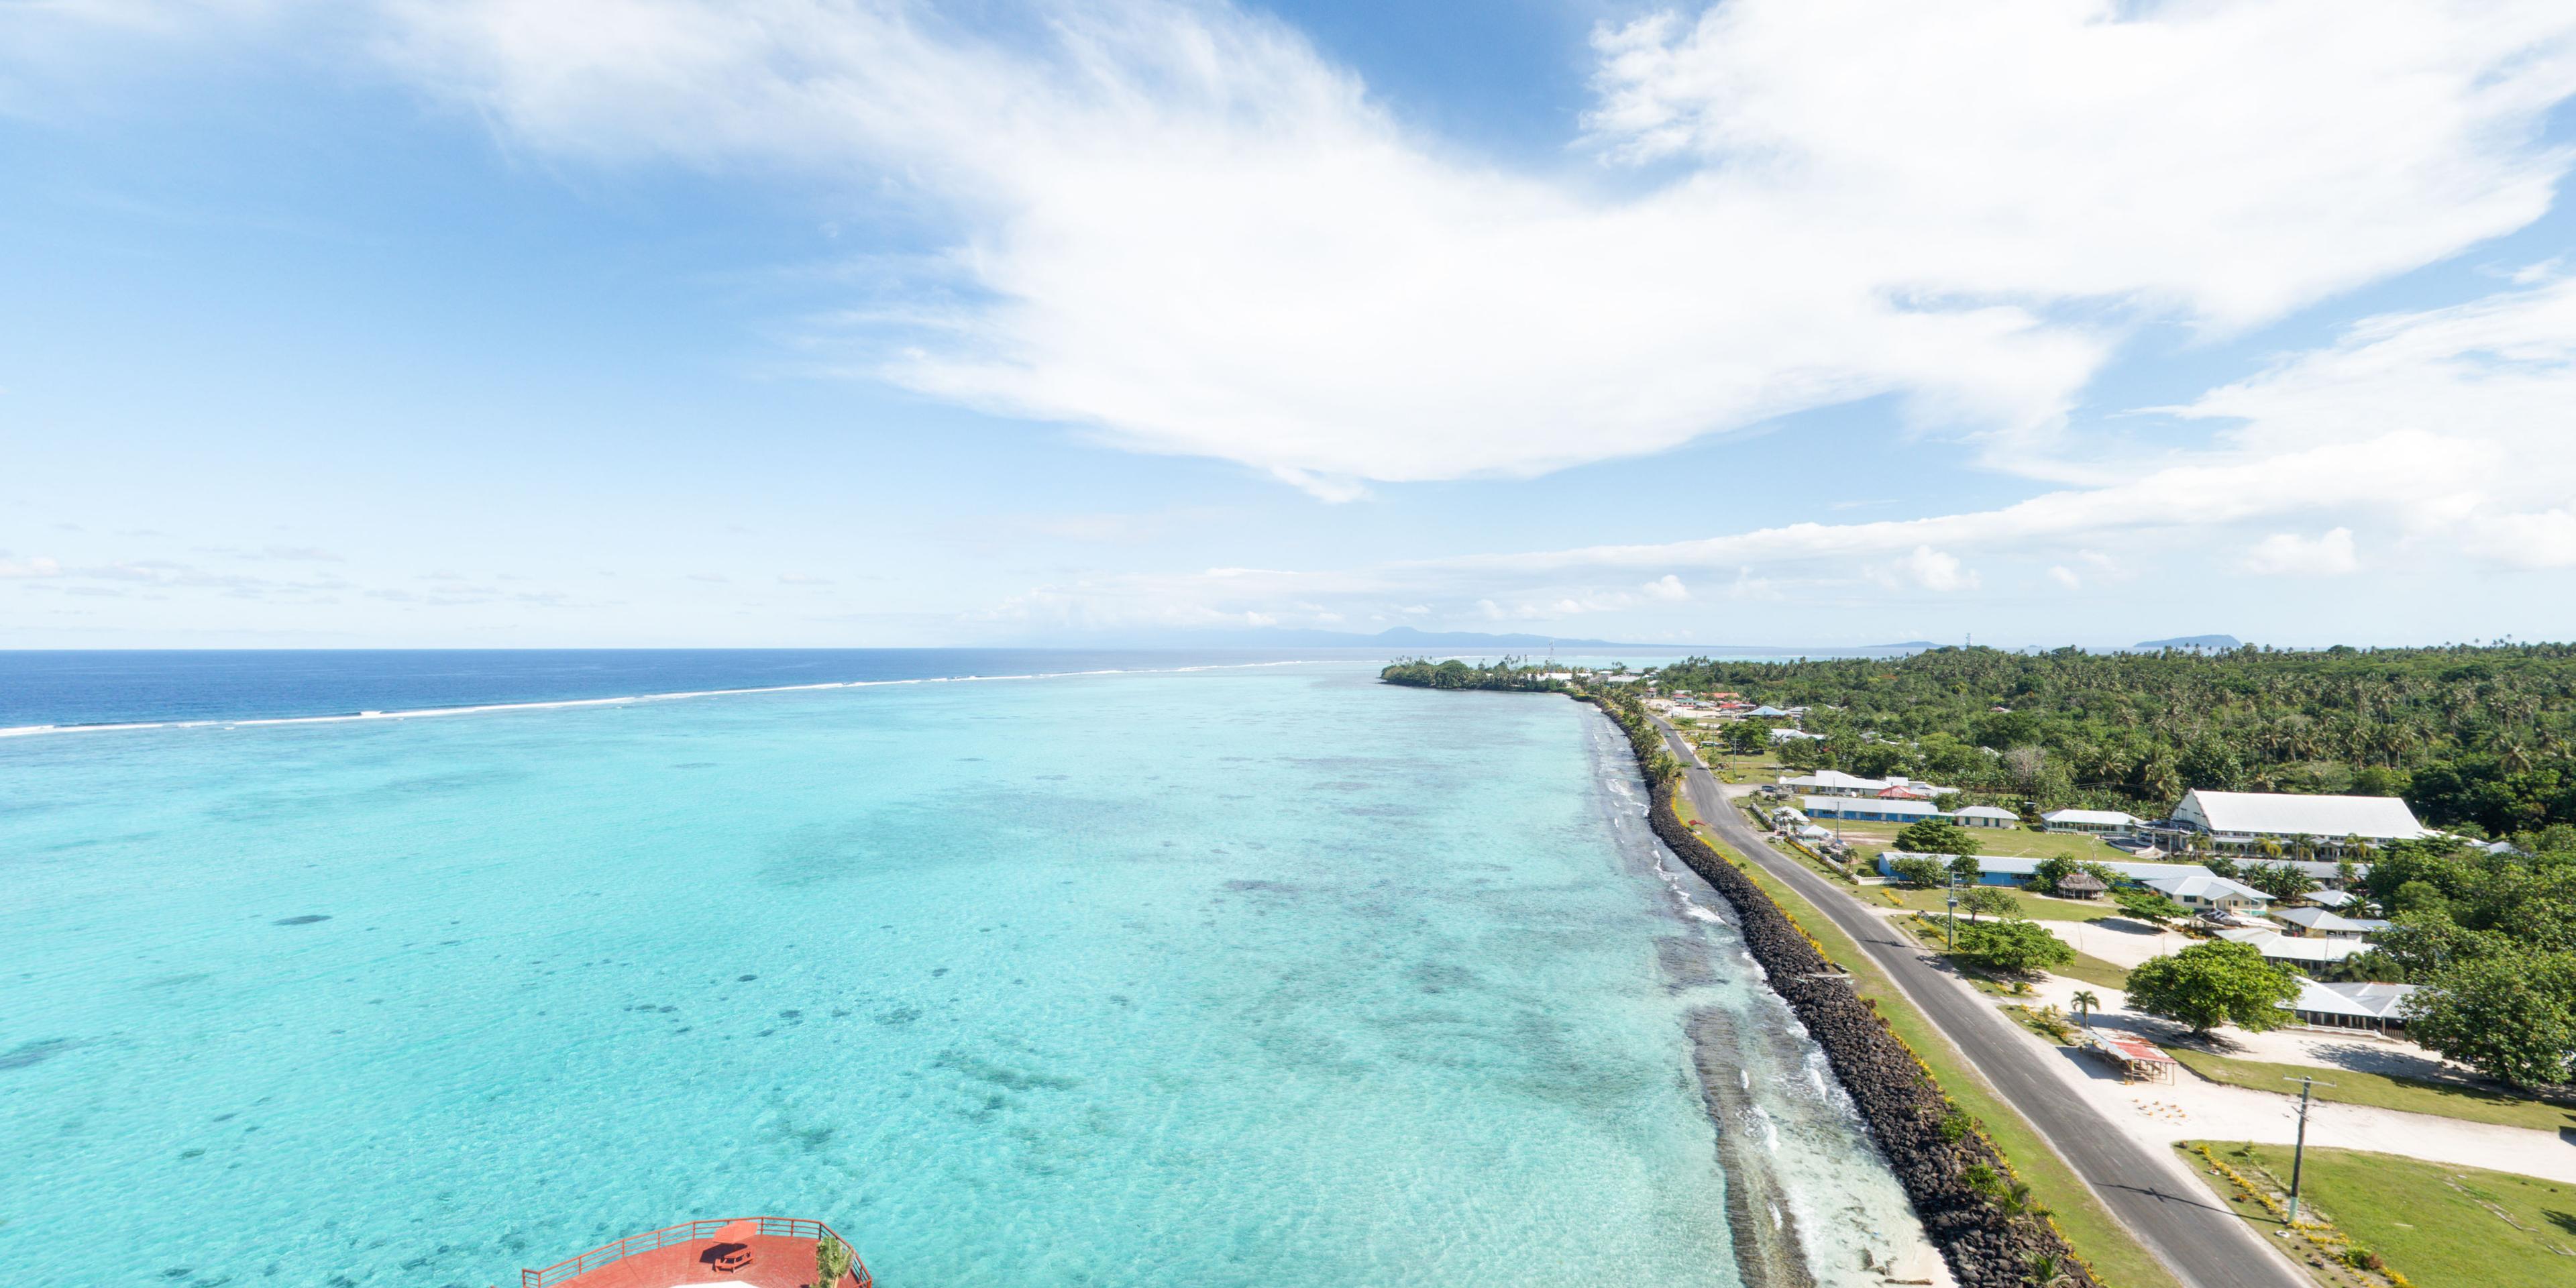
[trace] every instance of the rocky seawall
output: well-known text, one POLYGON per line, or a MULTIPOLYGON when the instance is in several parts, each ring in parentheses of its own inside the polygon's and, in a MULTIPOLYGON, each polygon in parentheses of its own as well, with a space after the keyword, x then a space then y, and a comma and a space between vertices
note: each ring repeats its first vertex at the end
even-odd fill
POLYGON ((1651 786, 1650 825, 1660 841, 1733 905, 1747 949, 1823 1051, 1961 1288, 2028 1288, 2050 1282, 2034 1272, 2034 1263, 2055 1257, 2064 1283, 2097 1288, 2096 1282, 2051 1224, 2036 1216, 2009 1210, 2010 1173, 1999 1153, 1942 1092, 1929 1072, 1789 916, 1750 878, 1689 829, 1671 806, 1675 780, 1654 781, 1653 757, 1669 754, 1649 721, 1586 694, 1625 731, 1651 786))

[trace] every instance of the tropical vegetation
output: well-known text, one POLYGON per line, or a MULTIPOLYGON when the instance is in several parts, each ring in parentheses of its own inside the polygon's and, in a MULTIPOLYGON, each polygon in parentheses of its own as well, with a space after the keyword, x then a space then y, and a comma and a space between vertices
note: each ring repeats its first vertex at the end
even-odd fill
POLYGON ((2188 788, 2399 795, 2433 824, 2503 836, 2576 821, 2576 645, 2534 644, 2379 650, 2272 650, 2018 653, 1984 648, 1942 648, 1898 659, 1837 659, 1776 662, 1694 659, 1660 668, 1658 680, 1666 691, 1735 690, 1781 708, 1804 707, 1803 727, 1826 738, 1798 743, 1793 755, 1870 777, 1896 773, 1949 785, 2000 804, 2089 805, 2160 817, 2188 788))
POLYGON ((2248 944, 2221 940, 2194 945, 2143 963, 2130 972, 2125 998, 2129 1009, 2176 1021, 2204 1037, 2225 1023, 2256 1032, 2281 1027, 2293 1018, 2281 1004, 2296 1001, 2301 991, 2294 973, 2266 961, 2258 949, 2248 944))

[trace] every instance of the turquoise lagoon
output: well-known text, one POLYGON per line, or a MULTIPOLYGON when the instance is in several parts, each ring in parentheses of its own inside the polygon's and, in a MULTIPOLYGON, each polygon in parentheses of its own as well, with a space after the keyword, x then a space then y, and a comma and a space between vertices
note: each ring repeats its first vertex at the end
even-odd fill
POLYGON ((0 740, 0 1263, 23 1283, 491 1285, 626 1234, 696 1216, 790 1213, 834 1222, 888 1285, 1726 1285, 1740 1282, 1733 1241, 1793 1230, 1819 1283, 1878 1284, 1872 1265, 1924 1254, 1900 1192, 1719 914, 1644 831, 1638 783, 1608 722, 1562 698, 1386 689, 1364 667, 1338 664, 845 688, 399 719, 58 733, 0 740), (1730 1185, 1774 1196, 1730 1219, 1730 1185))

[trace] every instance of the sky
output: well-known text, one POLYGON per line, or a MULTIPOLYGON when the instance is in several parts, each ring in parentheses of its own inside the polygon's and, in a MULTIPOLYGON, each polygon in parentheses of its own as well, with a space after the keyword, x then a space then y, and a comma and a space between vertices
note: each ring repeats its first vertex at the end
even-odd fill
POLYGON ((1910 640, 2103 647, 2206 632, 2289 646, 2576 638, 2576 5, 2537 3, 1726 0, 1712 6, 1492 0, 1474 4, 729 0, 25 0, 0 6, 0 647, 522 647, 1186 643, 1267 628, 1471 630, 1670 644, 1818 647, 1910 640))

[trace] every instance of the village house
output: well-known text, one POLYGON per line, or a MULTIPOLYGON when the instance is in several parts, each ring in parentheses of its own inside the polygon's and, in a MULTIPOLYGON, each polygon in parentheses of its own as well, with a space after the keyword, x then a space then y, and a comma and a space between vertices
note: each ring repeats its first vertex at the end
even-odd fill
POLYGON ((1904 798, 1928 800, 1951 789, 1920 783, 1899 775, 1882 779, 1860 777, 1839 770, 1825 769, 1811 774, 1780 777, 1781 787, 1807 795, 1827 796, 1904 798))
POLYGON ((2220 939, 2252 945, 2268 961, 2303 973, 2335 965, 2355 954, 2369 950, 2368 944, 2358 938, 2294 937, 2275 930, 2256 927, 2232 927, 2217 931, 2220 939))
POLYGON ((2381 920, 2347 918, 2322 907, 2299 907, 2272 910, 2269 914, 2272 920, 2282 923, 2284 933, 2291 936, 2361 939, 2389 928, 2391 923, 2381 920))
POLYGON ((1963 807, 1950 812, 1954 821, 1964 827, 1999 829, 2016 829, 2019 825, 2018 816, 2011 811, 1996 806, 1977 805, 1963 807))
POLYGON ((2044 830, 2051 832, 2117 835, 2133 832, 2141 826, 2142 820, 2121 811, 2074 809, 2060 809, 2042 815, 2044 830))
POLYGON ((1870 797, 1806 796, 1801 799, 1802 808, 1811 817, 1821 819, 1832 818, 1854 821, 1910 823, 1931 819, 1950 817, 1929 801, 1870 797))
POLYGON ((2320 1027, 2365 1029, 2379 1032, 2402 1031, 2406 1023, 2406 1003, 2419 986, 2399 983, 2323 983, 2302 977, 2300 998, 2283 1006, 2293 1011, 2301 1024, 2320 1027))
POLYGON ((2168 875, 2158 875, 2140 879, 2143 885, 2197 913, 2232 913, 2259 912, 2274 900, 2271 895, 2244 884, 2197 867, 2186 867, 2168 875))

